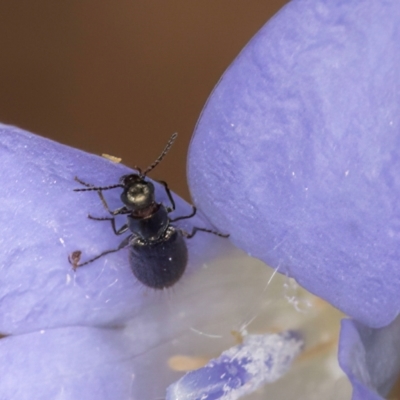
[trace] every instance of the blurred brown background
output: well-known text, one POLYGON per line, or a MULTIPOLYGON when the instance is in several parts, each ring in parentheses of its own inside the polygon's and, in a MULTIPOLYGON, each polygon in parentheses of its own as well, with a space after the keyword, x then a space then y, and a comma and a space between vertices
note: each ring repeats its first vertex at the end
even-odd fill
POLYGON ((0 27, 0 121, 18 126, 69 145, 97 154, 106 153, 121 157, 125 164, 145 167, 156 158, 173 132, 179 132, 179 137, 170 155, 150 176, 168 181, 173 190, 189 200, 189 194, 186 183, 186 153, 192 132, 206 99, 224 71, 242 48, 266 21, 284 5, 284 0, 236 0, 114 1, 93 0, 64 2, 51 0, 28 1, 17 0, 0 3, 1 22, 0 27))

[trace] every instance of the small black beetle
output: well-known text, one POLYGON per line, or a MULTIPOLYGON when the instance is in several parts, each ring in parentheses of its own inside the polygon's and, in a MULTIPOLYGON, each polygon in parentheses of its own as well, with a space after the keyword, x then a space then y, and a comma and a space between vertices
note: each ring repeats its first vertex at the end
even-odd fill
POLYGON ((229 236, 212 230, 196 227, 189 233, 171 224, 176 221, 191 218, 197 213, 194 205, 190 215, 170 219, 168 214, 175 210, 175 202, 166 182, 159 181, 164 187, 172 207, 167 207, 155 201, 155 189, 153 183, 145 179, 146 175, 157 166, 168 152, 177 136, 176 132, 170 139, 160 156, 143 172, 136 166, 138 173, 121 176, 119 184, 103 187, 96 187, 83 181, 76 177, 75 180, 87 188, 81 189, 74 189, 74 191, 97 191, 102 203, 106 209, 113 217, 98 218, 88 215, 91 220, 110 221, 113 230, 116 235, 121 235, 129 230, 131 234, 121 242, 118 248, 102 252, 101 254, 85 262, 80 263, 81 251, 76 251, 68 258, 74 269, 88 264, 107 254, 116 252, 126 247, 130 247, 130 265, 133 273, 138 280, 150 288, 159 289, 167 288, 175 284, 183 276, 188 260, 188 252, 184 237, 190 239, 199 231, 207 232, 223 237, 229 236), (122 187, 121 199, 124 206, 115 210, 110 209, 101 191, 122 187), (115 215, 127 214, 127 223, 117 230, 115 223, 115 215))

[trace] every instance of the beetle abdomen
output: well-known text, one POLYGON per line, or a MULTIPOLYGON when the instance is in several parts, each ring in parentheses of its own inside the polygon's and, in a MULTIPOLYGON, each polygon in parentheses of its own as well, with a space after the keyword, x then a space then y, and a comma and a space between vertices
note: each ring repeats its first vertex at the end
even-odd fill
POLYGON ((187 247, 181 232, 170 226, 161 240, 153 242, 144 242, 138 238, 133 244, 130 251, 130 266, 136 278, 146 286, 156 289, 161 289, 169 287, 176 283, 181 277, 185 271, 188 259, 188 252, 187 247))

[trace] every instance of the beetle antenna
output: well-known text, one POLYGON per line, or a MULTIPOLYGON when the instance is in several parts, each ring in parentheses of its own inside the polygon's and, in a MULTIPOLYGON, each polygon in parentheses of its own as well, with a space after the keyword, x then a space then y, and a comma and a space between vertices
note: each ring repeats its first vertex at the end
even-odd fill
POLYGON ((177 133, 174 133, 171 137, 167 143, 167 144, 159 157, 149 166, 142 172, 140 171, 141 176, 145 176, 158 165, 169 151, 178 135, 177 133))
POLYGON ((84 191, 99 191, 108 190, 120 187, 123 188, 125 187, 121 184, 112 185, 105 187, 97 187, 91 184, 87 183, 83 181, 77 177, 76 177, 73 179, 87 188, 83 189, 74 189, 72 190, 77 192, 84 191))

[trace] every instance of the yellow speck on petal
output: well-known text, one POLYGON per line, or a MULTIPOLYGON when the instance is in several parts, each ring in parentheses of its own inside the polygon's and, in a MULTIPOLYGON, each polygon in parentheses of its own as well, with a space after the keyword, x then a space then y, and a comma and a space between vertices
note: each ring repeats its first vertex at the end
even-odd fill
POLYGON ((106 154, 102 154, 102 158, 103 157, 109 160, 114 163, 120 163, 122 160, 122 158, 117 157, 110 155, 106 154))
POLYGON ((210 358, 204 357, 196 357, 180 355, 176 355, 169 358, 168 365, 172 370, 180 372, 185 372, 197 369, 202 367, 206 365, 210 360, 210 358))

